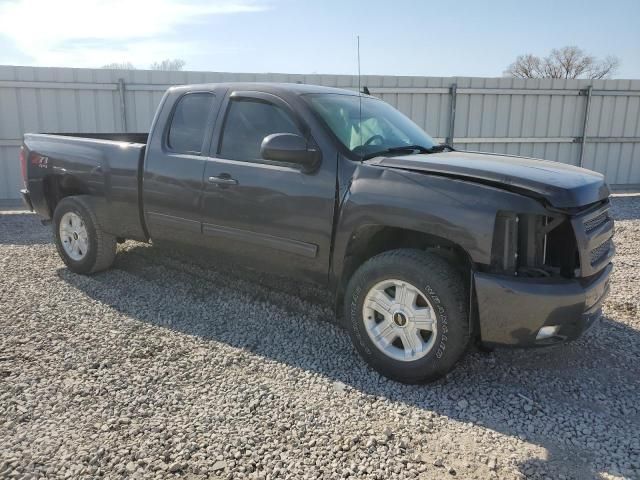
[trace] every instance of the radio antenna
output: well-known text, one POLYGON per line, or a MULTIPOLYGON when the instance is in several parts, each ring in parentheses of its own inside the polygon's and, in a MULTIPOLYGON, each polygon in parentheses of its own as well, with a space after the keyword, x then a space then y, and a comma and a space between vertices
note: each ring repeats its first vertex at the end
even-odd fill
POLYGON ((358 34, 357 39, 357 59, 358 79, 358 92, 361 93, 361 71, 360 50, 360 38, 358 34))
POLYGON ((361 73, 360 50, 360 38, 358 34, 357 39, 357 57, 358 79, 358 86, 359 108, 359 115, 358 134, 360 141, 360 146, 363 146, 362 129, 361 130, 362 120, 362 101, 361 78, 361 73))

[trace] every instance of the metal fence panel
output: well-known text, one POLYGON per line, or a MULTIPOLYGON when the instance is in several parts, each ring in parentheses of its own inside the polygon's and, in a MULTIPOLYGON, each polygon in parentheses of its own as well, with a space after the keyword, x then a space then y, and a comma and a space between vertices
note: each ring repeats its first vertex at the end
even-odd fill
MULTIPOLYGON (((379 76, 363 75, 361 84, 368 87, 371 93, 399 109, 440 142, 453 136, 454 145, 462 149, 538 157, 578 165, 582 156, 584 166, 605 174, 609 183, 618 188, 640 188, 640 80, 532 80, 504 78, 379 76), (583 154, 582 141, 587 102, 589 102, 589 115, 583 154), (584 92, 591 86, 590 99, 584 92), (455 84, 455 104, 452 88, 455 84)), ((17 198, 21 182, 18 160, 18 147, 25 132, 122 132, 143 132, 148 130, 156 108, 167 86, 180 84, 234 81, 298 82, 353 89, 358 89, 357 76, 313 74, 309 75, 266 73, 176 72, 0 66, 0 200, 17 198)))

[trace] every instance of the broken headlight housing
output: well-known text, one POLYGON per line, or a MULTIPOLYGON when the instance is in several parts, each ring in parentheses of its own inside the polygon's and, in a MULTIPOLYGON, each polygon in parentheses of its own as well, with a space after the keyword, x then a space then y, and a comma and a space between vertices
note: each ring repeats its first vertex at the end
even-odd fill
POLYGON ((570 222, 567 216, 555 214, 551 215, 523 214, 501 210, 497 215, 495 224, 491 260, 491 270, 499 273, 516 276, 539 277, 561 276, 571 278, 578 260, 575 236, 570 222))

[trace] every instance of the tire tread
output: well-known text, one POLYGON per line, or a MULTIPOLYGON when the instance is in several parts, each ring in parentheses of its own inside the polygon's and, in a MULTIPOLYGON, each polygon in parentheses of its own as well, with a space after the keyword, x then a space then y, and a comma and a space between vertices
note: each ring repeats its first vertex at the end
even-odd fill
MULTIPOLYGON (((96 256, 93 264, 87 273, 96 273, 107 269, 111 267, 115 260, 117 249, 117 240, 115 236, 104 231, 98 218, 87 199, 87 196, 81 195, 66 197, 61 200, 56 209, 63 208, 66 203, 76 203, 87 213, 92 224, 95 235, 94 241, 96 248, 96 256)), ((56 224, 53 228, 57 228, 56 224)))
MULTIPOLYGON (((453 368, 453 364, 463 355, 467 348, 470 340, 468 309, 468 294, 461 272, 443 258, 431 253, 415 249, 397 249, 381 253, 366 261, 356 272, 350 280, 345 298, 345 319, 350 318, 349 310, 353 299, 354 290, 357 285, 362 285, 374 271, 382 270, 393 271, 408 263, 413 266, 418 265, 420 271, 428 272, 429 276, 438 287, 438 295, 443 297, 444 293, 453 300, 454 312, 449 308, 449 318, 455 312, 456 318, 456 325, 448 324, 449 331, 455 328, 455 339, 448 344, 447 359, 454 359, 453 363, 446 363, 427 374, 420 372, 412 375, 408 370, 400 375, 394 375, 394 379, 410 384, 427 382, 443 376, 453 368)), ((370 363, 374 360, 365 358, 370 363)))

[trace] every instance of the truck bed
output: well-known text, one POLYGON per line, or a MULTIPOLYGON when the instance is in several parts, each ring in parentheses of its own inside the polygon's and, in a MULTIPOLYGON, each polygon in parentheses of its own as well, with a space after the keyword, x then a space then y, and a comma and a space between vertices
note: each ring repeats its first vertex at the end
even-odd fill
POLYGON ((71 133, 44 133, 40 135, 44 135, 68 137, 73 137, 89 139, 109 140, 119 142, 146 144, 148 137, 148 133, 79 133, 73 132, 71 133))
POLYGON ((51 192, 70 192, 88 195, 93 205, 104 230, 119 237, 145 240, 147 236, 142 220, 140 187, 142 167, 148 134, 144 133, 67 133, 63 134, 25 134, 23 147, 26 160, 26 185, 33 209, 44 218, 51 218, 53 212, 47 198, 51 198, 51 192))

